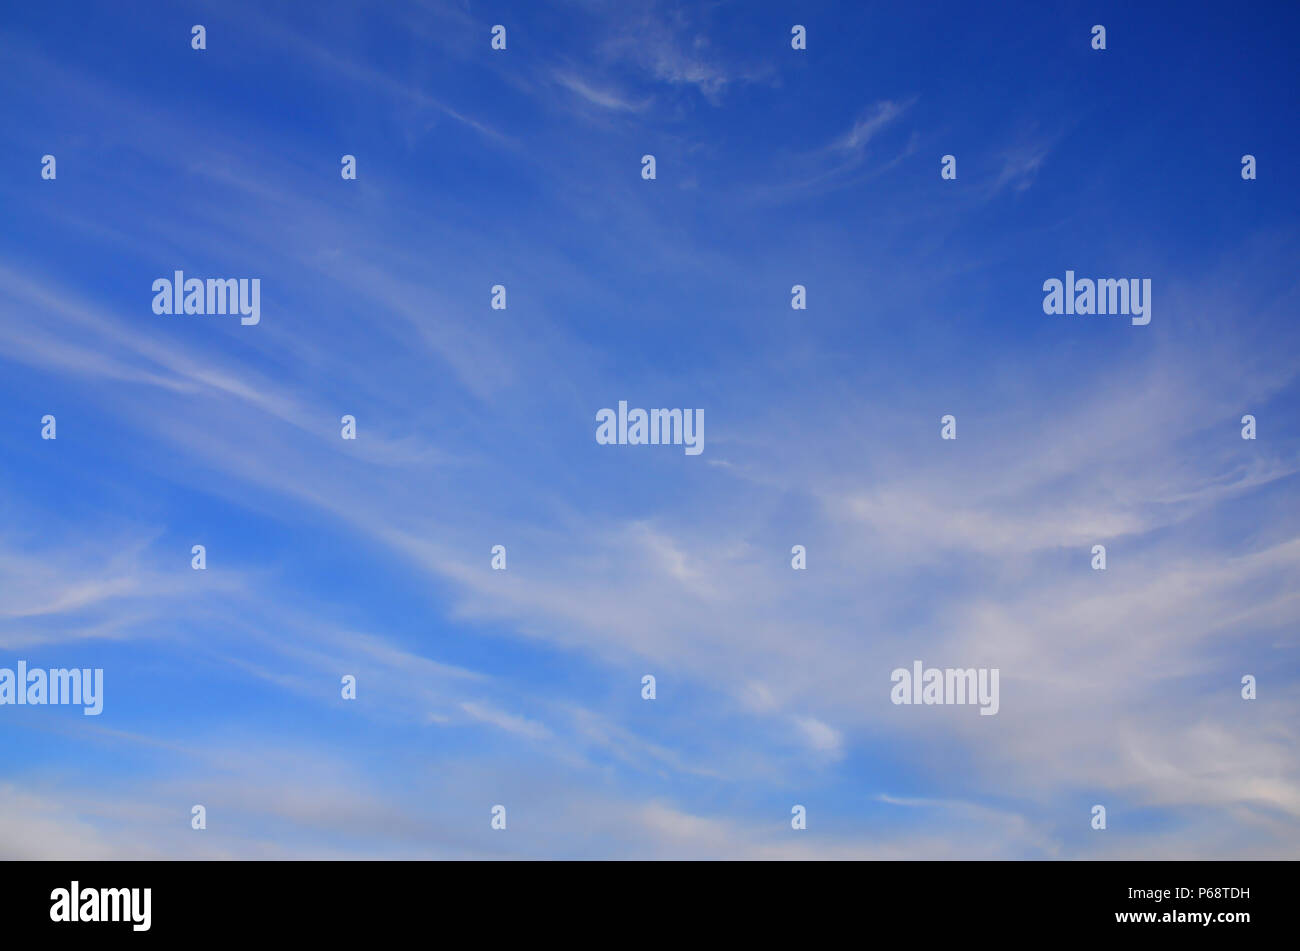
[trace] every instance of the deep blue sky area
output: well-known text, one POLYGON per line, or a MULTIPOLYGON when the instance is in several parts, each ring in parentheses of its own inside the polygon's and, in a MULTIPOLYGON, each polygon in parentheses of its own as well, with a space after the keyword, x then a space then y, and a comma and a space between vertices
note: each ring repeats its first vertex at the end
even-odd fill
POLYGON ((0 15, 0 412, 0 666, 103 668, 105 709, 0 704, 0 857, 1294 858, 1300 848, 1299 670, 1300 472, 1296 4, 569 2, 238 3, 8 4, 0 15), (925 666, 1000 671, 998 709, 891 702, 892 671, 925 666), (596 413, 620 404, 703 412, 703 452, 676 445, 601 445, 596 413), (1076 278, 1150 281, 1150 320, 1044 313, 1045 281, 1076 278), (259 281, 261 317, 154 313, 154 281, 186 277, 259 281))

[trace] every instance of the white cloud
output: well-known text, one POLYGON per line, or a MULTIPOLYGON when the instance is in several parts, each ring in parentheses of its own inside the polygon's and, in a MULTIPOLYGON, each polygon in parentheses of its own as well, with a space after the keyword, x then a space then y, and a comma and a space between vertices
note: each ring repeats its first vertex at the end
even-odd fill
POLYGON ((826 754, 837 758, 843 755, 843 739, 840 733, 828 725, 813 717, 795 717, 794 721, 803 733, 808 743, 816 752, 826 754))

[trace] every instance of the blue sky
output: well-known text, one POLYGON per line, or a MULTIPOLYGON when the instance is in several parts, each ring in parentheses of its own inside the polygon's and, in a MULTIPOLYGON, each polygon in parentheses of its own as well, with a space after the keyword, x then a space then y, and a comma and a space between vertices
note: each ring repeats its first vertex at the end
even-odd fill
POLYGON ((1294 857, 1300 849, 1297 338, 1295 6, 1131 4, 509 3, 325 3, 11 4, 2 15, 0 304, 0 665, 103 667, 104 714, 65 707, 0 707, 0 853, 7 857, 1126 858, 1294 857), (889 672, 913 662, 1001 670, 1001 711, 891 705, 889 672), (189 276, 260 278, 262 323, 153 314, 151 283, 180 269, 189 276), (1066 273, 1152 280, 1152 321, 1044 315, 1042 282, 1066 273), (618 404, 705 409, 705 451, 596 444, 595 412, 618 404), (191 545, 206 545, 208 570, 190 570, 191 545), (808 50, 790 49, 792 24, 807 26, 808 50), (958 179, 940 180, 941 155, 956 155, 958 179), (358 440, 340 439, 341 415, 356 415, 358 440), (358 677, 358 700, 340 698, 341 675, 358 677), (341 155, 357 156, 357 181, 339 177, 341 155), (1107 546, 1107 571, 1090 570, 1092 545, 1107 546), (790 309, 793 284, 808 287, 808 310, 790 309), (790 569, 793 544, 807 546, 808 570, 790 569), (1258 700, 1240 698, 1242 675, 1258 677, 1258 700), (959 439, 939 439, 939 417, 951 413, 959 439), (1240 178, 1244 153, 1258 157, 1258 180, 1240 178), (496 803, 508 807, 507 831, 488 827, 496 803), (1093 804, 1107 806, 1108 829, 1089 828, 1093 804), (1258 418, 1257 440, 1239 438, 1244 413, 1258 418), (808 829, 790 829, 794 803, 808 808, 808 829), (488 307, 496 283, 508 287, 507 310, 488 307), (206 25, 207 50, 189 48, 194 23, 206 25), (1090 49, 1094 23, 1107 26, 1107 50, 1090 49), (58 439, 39 438, 44 414, 57 416, 58 439), (202 803, 209 828, 190 829, 190 806, 202 803), (508 570, 490 570, 495 544, 507 546, 508 570), (507 26, 507 50, 488 47, 496 23, 507 26), (57 156, 57 180, 40 179, 45 153, 57 156), (657 180, 641 180, 644 153, 656 155, 657 180))

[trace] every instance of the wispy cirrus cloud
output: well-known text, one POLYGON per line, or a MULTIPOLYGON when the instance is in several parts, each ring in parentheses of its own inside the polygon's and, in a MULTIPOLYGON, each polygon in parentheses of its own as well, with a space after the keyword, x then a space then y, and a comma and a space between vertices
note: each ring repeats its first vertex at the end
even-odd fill
POLYGON ((634 100, 613 89, 600 87, 589 83, 571 71, 558 70, 553 73, 554 81, 587 103, 617 112, 640 112, 648 108, 653 101, 649 98, 634 100))

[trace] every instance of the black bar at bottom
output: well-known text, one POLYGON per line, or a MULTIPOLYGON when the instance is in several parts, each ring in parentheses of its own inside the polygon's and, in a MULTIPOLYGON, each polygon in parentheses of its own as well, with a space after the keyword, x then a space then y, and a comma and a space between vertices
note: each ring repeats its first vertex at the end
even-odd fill
POLYGON ((1292 933, 1294 862, 811 862, 807 863, 663 862, 11 862, 0 866, 0 906, 6 937, 163 939, 283 936, 299 940, 402 937, 414 928, 432 941, 460 944, 475 938, 591 938, 616 943, 673 942, 715 937, 731 946, 741 939, 848 940, 911 936, 910 948, 936 940, 1066 935, 1228 941, 1292 933))

